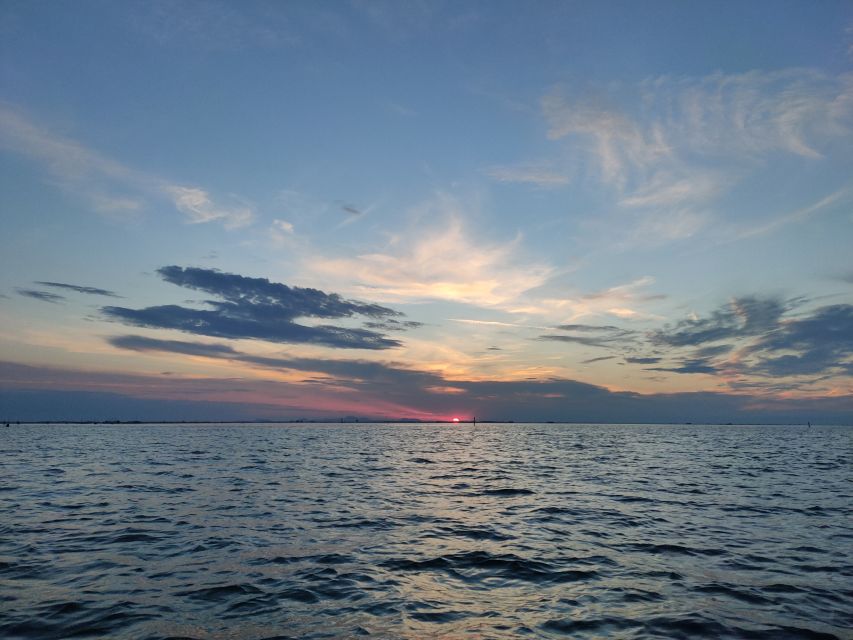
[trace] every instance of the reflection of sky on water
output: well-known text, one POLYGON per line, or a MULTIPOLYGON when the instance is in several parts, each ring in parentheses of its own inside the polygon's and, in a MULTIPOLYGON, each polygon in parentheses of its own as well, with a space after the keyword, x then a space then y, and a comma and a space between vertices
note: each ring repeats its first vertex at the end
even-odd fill
POLYGON ((836 541, 849 533, 848 431, 844 428, 568 425, 361 425, 281 426, 16 426, 4 441, 9 479, 0 494, 0 504, 11 515, 0 551, 10 561, 1 571, 13 586, 12 615, 6 623, 60 624, 73 631, 86 620, 108 620, 111 637, 144 631, 224 638, 239 626, 242 639, 285 627, 300 638, 331 629, 349 636, 361 628, 381 637, 419 638, 471 633, 510 638, 531 629, 535 634, 566 633, 580 637, 641 630, 667 636, 797 627, 836 633, 843 625, 843 570, 852 560, 836 541))

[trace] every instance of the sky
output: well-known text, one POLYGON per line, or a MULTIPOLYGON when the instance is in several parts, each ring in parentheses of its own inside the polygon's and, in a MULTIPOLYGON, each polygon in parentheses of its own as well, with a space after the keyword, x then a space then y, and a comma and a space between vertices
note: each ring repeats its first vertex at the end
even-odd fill
POLYGON ((0 14, 0 420, 217 420, 326 418, 453 419, 607 422, 853 422, 853 5, 849 1, 595 2, 412 1, 220 2, 215 0, 50 2, 3 0, 0 14))

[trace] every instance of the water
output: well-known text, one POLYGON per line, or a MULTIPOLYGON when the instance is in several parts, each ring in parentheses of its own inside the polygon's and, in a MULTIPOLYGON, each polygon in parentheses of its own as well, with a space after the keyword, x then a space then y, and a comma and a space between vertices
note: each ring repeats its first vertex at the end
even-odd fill
POLYGON ((853 499, 851 429, 839 427, 511 425, 255 425, 13 426, 0 432, 0 638, 108 637, 113 638, 547 638, 813 638, 853 638, 853 499))

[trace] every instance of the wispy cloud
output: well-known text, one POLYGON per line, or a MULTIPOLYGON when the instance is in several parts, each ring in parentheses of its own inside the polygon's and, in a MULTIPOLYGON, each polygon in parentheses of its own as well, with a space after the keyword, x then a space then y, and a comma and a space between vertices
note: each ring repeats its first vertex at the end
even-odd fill
POLYGON ((568 184, 570 180, 569 176, 546 167, 534 165, 520 165, 516 166, 499 166, 491 167, 486 170, 487 175, 497 181, 511 183, 526 183, 535 185, 539 187, 559 187, 568 184))
POLYGON ((114 292, 104 289, 95 287, 76 285, 64 283, 44 281, 36 281, 36 284, 49 287, 63 289, 84 294, 119 298, 120 296, 114 292))
POLYGON ((704 374, 715 375, 719 373, 718 367, 710 363, 709 359, 697 358, 686 358, 680 360, 680 364, 676 366, 664 367, 650 367, 645 370, 652 371, 683 374, 704 374))
POLYGON ((719 175, 710 171, 697 171, 690 173, 682 171, 675 173, 662 171, 652 175, 648 181, 620 200, 621 205, 629 207, 668 207, 709 201, 722 191, 724 179, 719 175))
POLYGON ((671 156, 673 151, 666 140, 661 124, 655 123, 648 127, 632 120, 630 116, 607 107, 586 102, 570 101, 561 96, 558 91, 543 97, 542 108, 549 125, 548 137, 553 140, 569 137, 577 137, 589 143, 587 150, 597 157, 602 179, 606 182, 625 187, 631 172, 646 169, 671 156))
MULTIPOLYGON (((597 158, 603 180, 624 187, 649 187, 656 177, 660 188, 672 191, 673 182, 656 173, 662 169, 673 169, 686 160, 687 152, 709 160, 716 157, 759 158, 773 152, 783 152, 810 158, 820 157, 819 148, 836 136, 850 134, 853 114, 853 79, 848 76, 831 76, 812 70, 789 70, 766 73, 755 71, 741 74, 678 78, 662 77, 647 80, 637 87, 643 110, 632 114, 608 104, 569 99, 557 91, 545 96, 541 106, 550 125, 550 139, 574 138, 597 158)), ((676 191, 679 198, 683 198, 686 186, 676 191)))
POLYGON ((629 364, 655 364, 661 361, 661 357, 626 357, 625 362, 629 364))
POLYGON ((570 297, 558 298, 545 298, 530 306, 517 309, 518 310, 552 317, 557 316, 564 322, 574 322, 582 318, 592 316, 610 316, 618 318, 636 320, 650 320, 662 319, 656 315, 642 310, 645 304, 667 298, 664 294, 646 292, 647 288, 655 283, 651 276, 643 276, 629 282, 604 289, 583 294, 577 294, 570 297))
POLYGON ((272 224, 272 228, 279 232, 284 234, 291 235, 294 233, 294 225, 288 221, 279 219, 274 219, 272 224))
POLYGON ((62 303, 66 298, 63 296, 49 292, 24 288, 16 288, 16 292, 21 296, 28 297, 44 302, 56 304, 62 303))
POLYGON ((363 207, 358 207, 352 204, 343 203, 340 207, 341 211, 346 214, 346 217, 335 226, 335 229, 341 229, 357 222, 369 215, 379 204, 375 202, 367 206, 363 207))
POLYGON ((704 155, 723 154, 756 158, 779 151, 810 158, 821 157, 821 148, 835 136, 850 134, 853 84, 849 75, 834 76, 808 69, 789 69, 770 72, 755 71, 729 75, 718 73, 702 78, 660 78, 646 82, 644 87, 646 100, 654 100, 667 116, 666 127, 679 141, 679 146, 704 155))
POLYGON ((235 361, 266 369, 279 370, 285 369, 333 376, 338 383, 362 388, 367 381, 373 384, 418 384, 425 388, 446 383, 442 377, 433 373, 404 368, 396 364, 362 360, 351 360, 308 358, 295 358, 255 355, 239 351, 227 345, 169 340, 160 340, 143 336, 126 335, 110 337, 107 342, 118 348, 141 352, 156 352, 177 354, 235 361))
POLYGON ((221 222, 227 229, 249 225, 254 219, 254 209, 245 203, 225 204, 215 200, 208 190, 195 186, 182 185, 136 170, 83 145, 79 142, 53 133, 38 125, 19 110, 0 104, 0 146, 43 163, 45 169, 61 188, 76 194, 87 200, 96 212, 110 214, 126 214, 142 210, 148 201, 167 199, 191 223, 221 222))
POLYGON ((836 191, 812 204, 794 211, 777 216, 763 224, 742 229, 735 231, 731 239, 738 240, 769 234, 787 225, 802 222, 823 211, 830 210, 835 206, 848 202, 852 192, 850 188, 845 187, 836 191))
POLYGON ((553 328, 566 333, 539 335, 539 340, 579 344, 585 346, 607 348, 622 348, 626 345, 635 343, 638 335, 636 331, 624 329, 610 325, 598 325, 566 324, 553 328))
MULTIPOLYGON (((832 76, 805 68, 772 72, 752 72, 728 75, 719 73, 704 77, 660 77, 647 80, 635 87, 634 108, 622 108, 615 95, 596 101, 571 97, 558 87, 542 99, 542 111, 549 125, 548 138, 569 144, 573 154, 582 153, 594 161, 595 176, 615 190, 618 205, 639 214, 634 240, 676 240, 693 235, 713 219, 712 206, 753 170, 777 156, 794 156, 806 161, 818 161, 838 137, 849 136, 853 128, 853 75, 832 76)), ((810 214, 799 212, 744 234, 762 233, 810 214)))
POLYGON ((362 254, 353 258, 320 258, 313 256, 305 266, 326 281, 330 279, 348 290, 380 300, 413 302, 432 300, 446 300, 488 307, 506 307, 511 305, 522 293, 543 283, 552 271, 548 265, 523 262, 519 255, 520 237, 500 245, 472 239, 463 222, 467 218, 458 201, 448 196, 440 196, 423 210, 420 219, 430 221, 425 228, 420 223, 403 235, 394 238, 380 251, 362 254))
POLYGON ((226 228, 236 228, 248 225, 252 222, 254 215, 252 210, 249 206, 225 207, 213 202, 209 193, 202 189, 193 187, 171 186, 163 187, 172 198, 176 208, 187 216, 189 222, 195 224, 216 221, 221 221, 226 228))
POLYGON ((719 341, 761 335, 776 328, 783 314, 791 307, 792 303, 778 298, 766 297, 745 296, 734 299, 722 307, 714 310, 707 318, 687 318, 675 324, 652 332, 650 338, 653 344, 676 347, 702 345, 719 341))
POLYGON ((453 322, 474 325, 488 326, 512 328, 544 328, 542 327, 533 327, 533 326, 520 323, 514 323, 498 321, 474 319, 454 318, 448 319, 453 322))
POLYGON ((388 318, 380 321, 368 321, 363 324, 367 328, 382 331, 406 331, 424 326, 424 323, 416 321, 406 320, 400 320, 392 318, 388 318))

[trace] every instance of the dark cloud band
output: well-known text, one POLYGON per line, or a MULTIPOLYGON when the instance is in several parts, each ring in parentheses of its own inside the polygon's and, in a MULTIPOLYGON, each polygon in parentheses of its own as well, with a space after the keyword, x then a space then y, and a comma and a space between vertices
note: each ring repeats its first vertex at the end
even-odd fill
POLYGON ((219 298, 205 301, 210 309, 198 309, 175 305, 162 305, 136 309, 114 306, 103 307, 102 312, 109 317, 134 326, 175 330, 214 337, 238 339, 255 339, 273 342, 311 344, 340 348, 386 349, 402 345, 398 340, 389 338, 377 330, 406 330, 420 325, 416 322, 396 320, 403 313, 380 305, 345 299, 339 295, 310 288, 292 287, 262 278, 252 278, 211 269, 168 266, 157 271, 164 280, 182 287, 205 292, 219 298), (294 322, 298 318, 343 319, 363 316, 372 320, 362 328, 345 327, 326 324, 310 325, 294 322))
POLYGON ((56 304, 62 303, 65 299, 65 297, 54 293, 24 288, 16 288, 16 292, 21 296, 28 297, 44 302, 56 304))
POLYGON ((45 281, 38 281, 35 283, 43 286, 68 290, 84 294, 120 298, 121 296, 111 291, 100 288, 88 286, 83 286, 64 283, 45 281))

